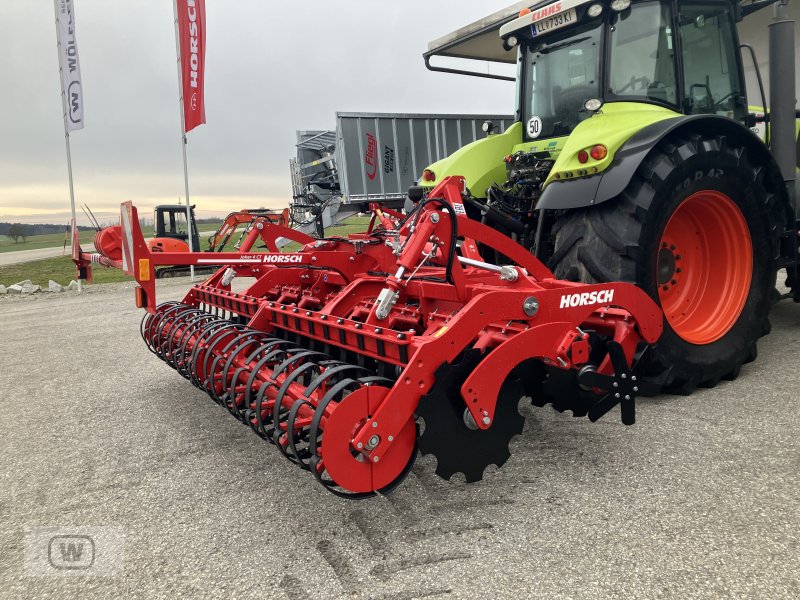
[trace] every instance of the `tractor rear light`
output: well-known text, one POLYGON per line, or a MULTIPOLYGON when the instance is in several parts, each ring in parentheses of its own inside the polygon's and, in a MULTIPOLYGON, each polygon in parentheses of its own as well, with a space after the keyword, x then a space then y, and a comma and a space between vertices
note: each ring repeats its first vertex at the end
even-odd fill
POLYGON ((423 172, 422 179, 427 182, 430 182, 435 181, 436 177, 435 173, 431 170, 426 168, 423 172))
POLYGON ((602 160, 607 156, 608 152, 606 147, 598 144, 591 148, 590 153, 591 157, 596 160, 602 160))
POLYGON ((598 16, 602 13, 603 9, 603 6, 599 4, 594 4, 589 7, 588 11, 587 11, 589 16, 593 18, 598 16))
POLYGON ((513 163, 513 156, 509 155, 504 158, 504 162, 508 164, 510 164, 512 161, 513 163))
POLYGON ((587 150, 580 150, 577 155, 578 161, 582 164, 586 163, 589 159, 589 154, 585 151, 587 150))
POLYGON ((623 11, 630 7, 631 1, 629 0, 612 0, 610 5, 611 9, 617 12, 623 11))

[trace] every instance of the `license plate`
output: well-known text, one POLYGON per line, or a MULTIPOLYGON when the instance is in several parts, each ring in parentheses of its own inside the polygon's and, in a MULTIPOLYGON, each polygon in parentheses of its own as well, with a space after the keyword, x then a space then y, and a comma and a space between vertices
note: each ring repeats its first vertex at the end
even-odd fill
POLYGON ((564 27, 577 21, 576 12, 574 8, 548 17, 536 22, 532 26, 532 34, 535 36, 541 35, 556 29, 564 27))

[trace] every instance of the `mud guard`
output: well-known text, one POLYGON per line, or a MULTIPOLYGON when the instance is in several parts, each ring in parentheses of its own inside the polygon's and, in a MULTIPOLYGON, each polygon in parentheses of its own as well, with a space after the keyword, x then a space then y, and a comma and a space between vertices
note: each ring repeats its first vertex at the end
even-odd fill
MULTIPOLYGON (((776 181, 783 181, 774 158, 759 137, 747 128, 726 117, 702 114, 698 115, 687 115, 659 121, 645 127, 631 137, 617 152, 611 165, 601 174, 592 177, 552 182, 545 189, 535 208, 543 210, 561 210, 587 207, 600 204, 616 197, 623 192, 648 154, 661 140, 673 133, 698 133, 712 135, 725 135, 733 137, 751 153, 757 163, 766 166, 769 176, 776 181)), ((777 185, 775 192, 783 198, 781 203, 789 215, 791 209, 785 186, 777 185)))

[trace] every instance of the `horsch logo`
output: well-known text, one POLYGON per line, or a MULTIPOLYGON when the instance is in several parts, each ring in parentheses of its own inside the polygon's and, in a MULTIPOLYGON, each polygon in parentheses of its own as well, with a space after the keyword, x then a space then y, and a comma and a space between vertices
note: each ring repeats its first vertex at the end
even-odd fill
POLYGON ((280 264, 301 263, 303 259, 302 255, 298 254, 266 254, 263 258, 263 262, 271 264, 280 264))
POLYGON ((610 304, 613 300, 614 294, 614 290, 602 290, 596 291, 563 295, 561 298, 560 305, 560 309, 599 304, 610 304))

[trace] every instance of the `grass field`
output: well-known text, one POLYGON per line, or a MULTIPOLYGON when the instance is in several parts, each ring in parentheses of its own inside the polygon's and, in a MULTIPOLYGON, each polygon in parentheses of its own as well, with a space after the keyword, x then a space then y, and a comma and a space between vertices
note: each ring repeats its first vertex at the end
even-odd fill
MULTIPOLYGON (((10 252, 22 250, 30 250, 46 248, 63 247, 65 240, 65 235, 63 234, 47 234, 28 237, 24 243, 21 239, 17 244, 7 236, 0 236, 0 252, 10 252)), ((81 243, 91 243, 94 237, 94 231, 81 232, 81 243)), ((69 241, 67 237, 67 250, 69 250, 69 241)))
MULTIPOLYGON (((7 286, 28 279, 36 284, 46 287, 50 279, 65 285, 75 278, 75 267, 69 255, 20 264, 0 267, 0 284, 7 286)), ((351 233, 364 231, 369 223, 369 217, 352 217, 338 226, 329 228, 325 234, 332 236, 343 236, 351 233)), ((121 282, 130 280, 130 278, 117 269, 108 268, 100 266, 93 266, 93 283, 97 284, 121 282)), ((297 249, 297 245, 293 244, 286 247, 285 251, 291 252, 297 249)), ((209 224, 212 230, 217 228, 209 224)))
MULTIPOLYGON (((49 234, 33 236, 28 237, 25 242, 20 240, 17 244, 7 236, 0 236, 0 252, 10 252, 24 250, 30 250, 46 248, 59 248, 64 247, 65 238, 65 234, 61 233, 57 234, 49 234)), ((81 231, 80 236, 81 244, 90 244, 94 241, 95 231, 81 231)), ((211 231, 216 231, 220 224, 199 224, 198 228, 200 232, 211 231)), ((143 233, 145 237, 151 237, 153 233, 153 227, 143 227, 143 233)), ((67 251, 69 251, 69 241, 67 238, 67 251)))

